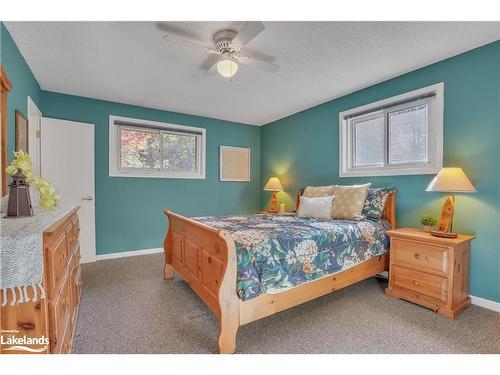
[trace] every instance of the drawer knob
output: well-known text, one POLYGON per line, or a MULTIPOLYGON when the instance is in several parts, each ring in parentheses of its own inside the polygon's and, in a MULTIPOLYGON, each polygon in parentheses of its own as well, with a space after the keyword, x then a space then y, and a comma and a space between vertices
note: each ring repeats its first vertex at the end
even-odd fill
POLYGON ((209 264, 212 262, 212 258, 210 257, 208 257, 207 260, 209 264))
POLYGON ((414 254, 415 259, 419 259, 420 257, 421 256, 417 253, 414 254))
POLYGON ((420 285, 418 284, 420 283, 416 280, 413 280, 413 284, 416 286, 420 285))

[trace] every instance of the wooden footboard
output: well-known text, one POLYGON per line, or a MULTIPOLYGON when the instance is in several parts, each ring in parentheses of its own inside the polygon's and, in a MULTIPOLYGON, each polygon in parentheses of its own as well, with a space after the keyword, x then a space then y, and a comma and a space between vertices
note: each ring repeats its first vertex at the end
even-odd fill
POLYGON ((164 279, 173 278, 175 271, 179 273, 183 278, 220 320, 220 328, 218 344, 219 353, 235 353, 236 335, 239 324, 239 298, 236 292, 237 274, 236 251, 234 241, 228 231, 219 230, 166 210, 163 211, 169 218, 169 229, 164 241, 165 258, 164 279))
POLYGON ((164 209, 169 221, 169 228, 164 241, 165 259, 164 278, 171 279, 177 271, 220 320, 220 328, 218 342, 219 353, 234 353, 236 345, 236 334, 239 326, 246 324, 311 300, 388 270, 389 253, 383 254, 351 268, 274 294, 262 294, 255 298, 245 301, 240 300, 236 292, 237 278, 237 264, 235 243, 230 233, 224 230, 219 230, 164 209))

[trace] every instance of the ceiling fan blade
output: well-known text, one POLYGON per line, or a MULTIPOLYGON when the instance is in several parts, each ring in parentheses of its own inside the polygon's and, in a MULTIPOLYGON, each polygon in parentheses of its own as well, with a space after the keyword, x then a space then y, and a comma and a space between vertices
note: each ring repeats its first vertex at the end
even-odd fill
POLYGON ((216 65, 216 64, 219 60, 219 56, 217 55, 209 55, 205 60, 200 66, 199 68, 205 72, 204 76, 212 67, 216 65))
POLYGON ((240 56, 236 58, 240 61, 239 62, 250 67, 262 70, 271 73, 276 73, 280 68, 280 66, 276 64, 258 59, 250 57, 248 57, 240 56))
POLYGON ((168 33, 162 36, 163 39, 169 42, 187 47, 194 48, 204 52, 205 53, 218 53, 215 51, 211 50, 211 49, 196 42, 185 39, 173 34, 168 33))
POLYGON ((215 63, 213 66, 206 71, 203 75, 205 77, 209 77, 213 76, 217 74, 217 70, 216 65, 215 63))
POLYGON ((244 46, 257 36, 260 33, 266 28, 263 23, 259 21, 249 21, 244 24, 242 28, 233 39, 232 43, 240 46, 244 46))
POLYGON ((217 74, 217 66, 218 58, 215 59, 215 60, 208 58, 202 65, 202 66, 205 71, 203 75, 203 77, 209 77, 213 76, 217 74))

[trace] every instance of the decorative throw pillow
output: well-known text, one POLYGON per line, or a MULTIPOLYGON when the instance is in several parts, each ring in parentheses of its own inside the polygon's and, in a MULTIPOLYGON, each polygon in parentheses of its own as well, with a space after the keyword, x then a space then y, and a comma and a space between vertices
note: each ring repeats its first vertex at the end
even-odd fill
POLYGON ((369 188, 367 197, 365 201, 364 206, 362 213, 366 218, 374 220, 380 220, 388 198, 392 192, 392 188, 369 188))
POLYGON ((298 217, 321 218, 326 219, 331 219, 332 215, 332 203, 335 196, 319 197, 310 198, 308 197, 300 196, 300 203, 299 208, 297 214, 298 217))
POLYGON ((304 191, 303 194, 304 197, 310 197, 308 198, 317 197, 322 197, 331 196, 332 194, 333 189, 334 185, 330 185, 328 186, 307 186, 304 191))
POLYGON ((336 198, 335 199, 333 210, 332 217, 338 219, 357 220, 361 220, 365 217, 362 214, 365 201, 368 193, 368 189, 371 184, 344 186, 338 185, 334 185, 333 194, 336 198))

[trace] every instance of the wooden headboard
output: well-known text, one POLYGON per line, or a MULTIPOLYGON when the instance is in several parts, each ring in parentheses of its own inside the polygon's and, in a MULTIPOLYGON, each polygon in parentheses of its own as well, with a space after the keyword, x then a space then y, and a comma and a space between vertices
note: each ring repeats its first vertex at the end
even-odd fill
MULTIPOLYGON (((392 230, 397 228, 396 223, 396 207, 397 189, 394 188, 390 194, 383 211, 382 218, 388 221, 391 225, 392 230)), ((300 196, 302 196, 304 192, 305 188, 301 188, 297 193, 296 202, 296 209, 298 209, 300 202, 300 196)))

